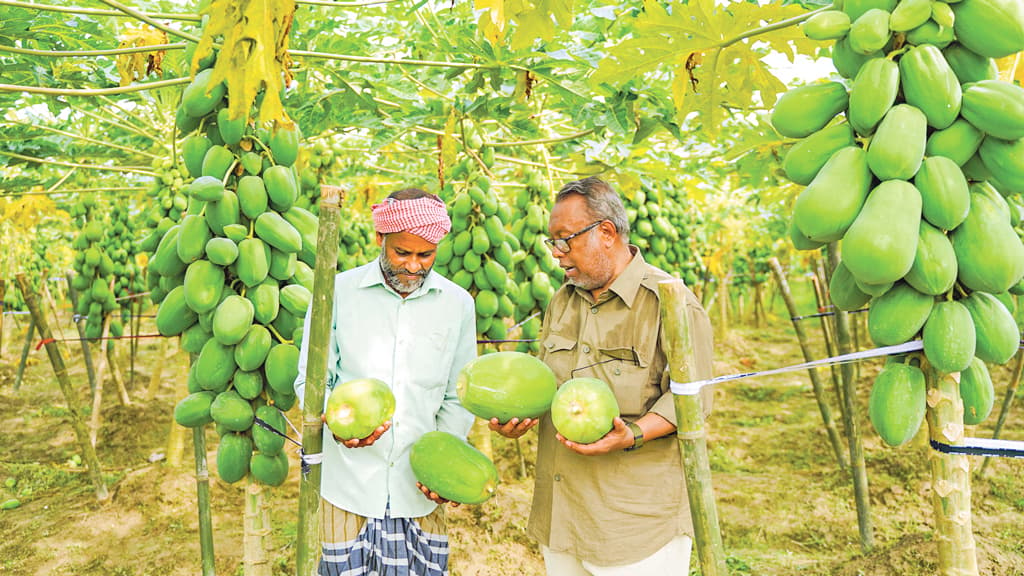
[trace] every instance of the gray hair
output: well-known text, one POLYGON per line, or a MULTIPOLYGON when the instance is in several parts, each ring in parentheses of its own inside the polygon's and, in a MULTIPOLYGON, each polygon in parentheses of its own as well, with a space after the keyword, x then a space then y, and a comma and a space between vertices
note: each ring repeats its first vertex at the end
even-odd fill
POLYGON ((574 194, 583 197, 587 211, 594 219, 607 220, 613 223, 617 232, 627 243, 629 239, 630 227, 628 217, 623 203, 618 193, 606 182, 596 177, 590 177, 567 183, 560 189, 555 198, 555 204, 574 194))

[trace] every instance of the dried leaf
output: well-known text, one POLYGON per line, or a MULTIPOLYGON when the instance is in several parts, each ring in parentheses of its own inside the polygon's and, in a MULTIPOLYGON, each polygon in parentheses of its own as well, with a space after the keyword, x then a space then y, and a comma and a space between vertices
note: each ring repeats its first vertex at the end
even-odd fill
MULTIPOLYGON (((116 59, 116 64, 120 77, 120 86, 126 86, 137 80, 141 80, 151 74, 162 75, 162 64, 166 50, 155 50, 151 52, 140 52, 129 54, 119 54, 116 59)), ((142 23, 137 29, 127 25, 124 33, 119 37, 119 48, 132 48, 167 44, 167 33, 142 23)))

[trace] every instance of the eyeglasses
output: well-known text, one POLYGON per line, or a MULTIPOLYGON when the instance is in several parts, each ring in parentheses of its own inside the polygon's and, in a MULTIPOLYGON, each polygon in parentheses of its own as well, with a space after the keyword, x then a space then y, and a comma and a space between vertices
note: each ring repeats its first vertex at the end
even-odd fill
POLYGON ((601 224, 605 220, 599 220, 578 231, 562 238, 548 238, 544 240, 545 244, 551 249, 556 249, 562 253, 569 253, 571 249, 569 241, 587 232, 601 224))

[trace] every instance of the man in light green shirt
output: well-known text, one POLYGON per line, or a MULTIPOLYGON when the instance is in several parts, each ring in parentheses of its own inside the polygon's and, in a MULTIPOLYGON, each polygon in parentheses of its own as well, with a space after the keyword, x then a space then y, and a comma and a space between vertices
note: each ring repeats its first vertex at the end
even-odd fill
MULTIPOLYGON (((374 207, 374 222, 382 252, 373 262, 336 275, 328 369, 329 387, 356 378, 377 378, 390 386, 397 401, 392 419, 366 438, 341 442, 324 426, 321 493, 323 554, 319 574, 446 574, 448 546, 440 497, 418 487, 409 462, 410 446, 426 432, 441 430, 465 438, 474 417, 458 404, 455 385, 459 370, 476 355, 475 304, 467 291, 432 271, 437 243, 451 228, 444 204, 434 196, 415 189, 396 192, 374 207)), ((308 349, 304 340, 295 387, 300 402, 303 397, 308 349)))

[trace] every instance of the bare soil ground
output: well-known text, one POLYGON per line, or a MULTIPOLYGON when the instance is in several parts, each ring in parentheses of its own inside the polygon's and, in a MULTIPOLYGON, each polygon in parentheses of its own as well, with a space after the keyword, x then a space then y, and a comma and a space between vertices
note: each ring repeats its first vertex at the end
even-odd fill
MULTIPOLYGON (((12 576, 66 574, 85 576, 175 576, 201 573, 191 434, 183 434, 178 448, 169 445, 172 410, 185 377, 184 363, 171 347, 164 355, 156 340, 142 340, 129 406, 122 406, 107 383, 97 450, 112 497, 98 503, 79 455, 66 404, 43 351, 33 351, 21 390, 12 390, 22 336, 8 324, 0 366, 0 502, 16 497, 22 505, 0 512, 0 574, 12 576), (153 399, 144 398, 157 366, 163 366, 153 399)), ((873 547, 866 552, 861 545, 850 473, 837 466, 806 371, 730 381, 719 385, 708 433, 719 516, 731 575, 935 575, 937 562, 927 445, 923 435, 898 450, 884 446, 870 427, 864 411, 871 379, 882 360, 860 363, 859 418, 868 471, 873 547)), ((530 435, 519 445, 495 436, 492 444, 503 482, 496 497, 482 506, 463 506, 449 511, 453 548, 452 576, 532 576, 544 573, 537 546, 524 534, 531 493, 534 438, 530 435)), ((984 476, 973 481, 973 525, 981 575, 1024 575, 1024 460, 992 459, 984 476)), ((764 328, 738 327, 716 344, 718 375, 799 364, 803 360, 790 321, 777 313, 764 328)), ((217 574, 242 574, 244 482, 229 486, 210 474, 217 574)), ((267 491, 273 527, 269 554, 274 574, 293 574, 297 526, 299 479, 296 455, 291 453, 293 467, 285 486, 267 491)), ((78 395, 85 402, 89 391, 79 350, 72 345, 69 364, 78 395)), ((1003 438, 1024 440, 1024 417, 1019 397, 1006 422, 1003 438)), ((1008 367, 994 368, 999 408, 1009 375, 1008 367)), ((968 434, 990 438, 996 415, 968 434)), ((825 371, 826 392, 836 418, 839 414, 829 373, 825 371)), ((208 456, 212 468, 218 436, 207 433, 208 456)), ((820 328, 815 321, 806 328, 820 342, 820 328)), ((300 421, 297 407, 288 416, 294 424, 300 421)), ((972 468, 979 468, 982 458, 973 458, 972 468)), ((825 357, 823 345, 814 357, 825 357)))

